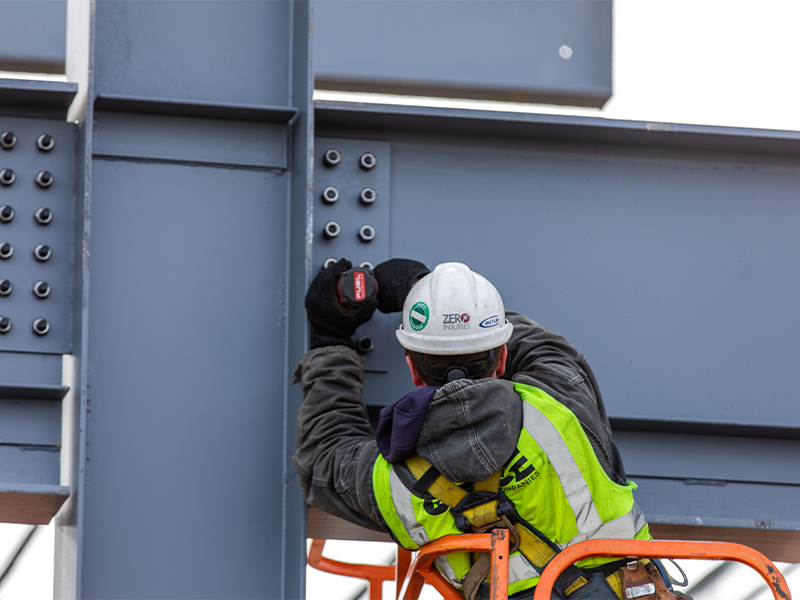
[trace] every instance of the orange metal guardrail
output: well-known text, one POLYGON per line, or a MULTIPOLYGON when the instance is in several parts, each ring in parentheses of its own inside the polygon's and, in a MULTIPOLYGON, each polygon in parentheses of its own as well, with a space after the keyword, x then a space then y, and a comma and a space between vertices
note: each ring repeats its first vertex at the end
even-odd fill
POLYGON ((767 557, 753 549, 740 544, 723 542, 703 542, 658 540, 604 539, 606 540, 588 540, 569 547, 559 553, 548 563, 535 589, 534 600, 549 600, 552 588, 559 575, 570 565, 582 559, 595 556, 611 556, 636 559, 641 558, 672 558, 726 560, 740 562, 756 570, 768 584, 776 600, 791 600, 791 596, 784 577, 767 557))
MULTIPOLYGON (((366 579, 369 585, 369 600, 379 600, 383 581, 396 580, 397 598, 404 600, 417 600, 426 581, 435 587, 445 600, 463 600, 463 595, 451 585, 437 570, 434 564, 435 557, 454 552, 491 552, 491 600, 507 600, 509 542, 507 530, 497 529, 490 533, 446 536, 424 545, 411 560, 411 554, 398 546, 398 557, 396 566, 361 565, 335 561, 321 556, 325 540, 313 540, 308 559, 310 565, 327 572, 366 579)), ((700 542, 659 540, 603 539, 582 542, 567 548, 555 556, 546 567, 535 589, 533 600, 549 600, 557 578, 567 567, 582 559, 597 556, 628 558, 675 558, 737 561, 755 569, 767 583, 776 600, 791 600, 789 589, 783 576, 766 556, 744 545, 724 542, 700 542)))

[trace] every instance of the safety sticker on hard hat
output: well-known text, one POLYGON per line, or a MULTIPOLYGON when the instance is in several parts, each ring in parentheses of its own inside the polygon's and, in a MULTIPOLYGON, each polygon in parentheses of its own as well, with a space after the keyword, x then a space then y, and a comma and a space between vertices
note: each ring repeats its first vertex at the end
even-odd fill
POLYGON ((418 302, 414 304, 409 312, 409 323, 413 330, 418 331, 422 330, 427 324, 429 316, 429 307, 423 302, 418 302))

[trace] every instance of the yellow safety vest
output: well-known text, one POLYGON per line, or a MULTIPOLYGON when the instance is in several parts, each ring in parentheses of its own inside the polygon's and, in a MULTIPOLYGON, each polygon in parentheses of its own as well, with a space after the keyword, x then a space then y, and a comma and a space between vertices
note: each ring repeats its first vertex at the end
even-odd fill
MULTIPOLYGON (((509 595, 534 587, 538 581, 541 569, 555 553, 529 534, 536 529, 559 549, 587 539, 614 538, 651 539, 645 517, 633 499, 634 482, 624 486, 610 480, 600 464, 589 440, 575 414, 542 390, 531 386, 515 383, 514 387, 523 400, 523 424, 515 453, 499 473, 499 490, 513 505, 520 530, 530 542, 509 556, 509 595)), ((404 465, 389 463, 380 456, 373 468, 373 487, 380 512, 400 546, 412 551, 432 540, 460 532, 451 508, 470 486, 459 484, 458 488, 440 476, 439 483, 444 495, 449 484, 456 498, 449 505, 418 489, 415 493, 408 484, 408 470, 418 481, 430 465, 416 455, 404 465)), ((459 589, 475 558, 468 553, 456 553, 435 559, 438 570, 459 589)), ((615 559, 591 558, 579 562, 577 567, 590 568, 615 559)))

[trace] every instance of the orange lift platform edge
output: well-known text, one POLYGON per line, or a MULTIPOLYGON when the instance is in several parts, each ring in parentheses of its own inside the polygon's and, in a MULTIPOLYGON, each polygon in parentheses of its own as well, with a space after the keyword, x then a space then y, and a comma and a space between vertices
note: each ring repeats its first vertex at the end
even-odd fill
MULTIPOLYGON (((425 582, 429 583, 447 600, 463 600, 464 596, 447 582, 434 566, 434 559, 441 555, 456 552, 486 552, 491 554, 491 600, 507 600, 509 539, 507 529, 497 529, 489 533, 446 536, 427 544, 414 553, 399 548, 395 566, 385 566, 345 563, 322 557, 325 540, 312 540, 307 563, 320 571, 368 580, 368 600, 381 600, 383 581, 395 581, 396 598, 400 600, 417 600, 425 582)), ((674 558, 736 561, 755 569, 766 582, 776 600, 792 600, 784 577, 766 556, 744 545, 727 542, 710 542, 658 540, 604 539, 584 541, 569 547, 556 555, 547 565, 534 592, 533 600, 549 600, 557 578, 568 566, 584 558, 602 556, 636 559, 645 558, 674 558)))

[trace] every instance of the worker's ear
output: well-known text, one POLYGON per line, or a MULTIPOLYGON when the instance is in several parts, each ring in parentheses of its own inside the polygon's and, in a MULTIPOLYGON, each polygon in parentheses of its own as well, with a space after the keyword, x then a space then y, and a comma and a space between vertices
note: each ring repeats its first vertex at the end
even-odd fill
POLYGON ((508 354, 507 347, 504 343, 500 352, 500 359, 497 367, 493 376, 496 378, 502 377, 505 372, 506 362, 508 354))
POLYGON ((405 357, 412 379, 414 385, 419 388, 427 386, 427 385, 421 378, 418 373, 410 356, 406 355, 405 357))

